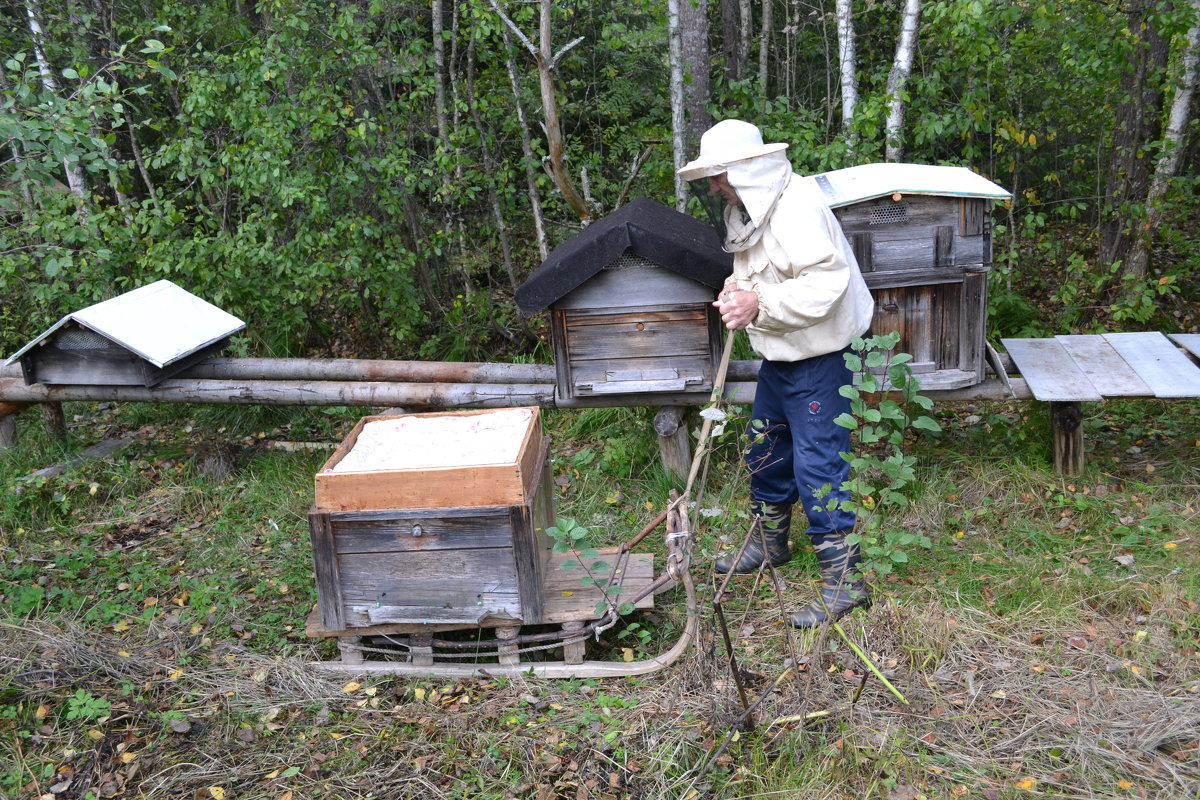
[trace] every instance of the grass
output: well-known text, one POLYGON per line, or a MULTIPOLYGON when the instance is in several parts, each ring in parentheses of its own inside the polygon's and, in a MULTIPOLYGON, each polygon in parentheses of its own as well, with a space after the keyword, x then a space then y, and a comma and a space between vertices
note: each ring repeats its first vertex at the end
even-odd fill
MULTIPOLYGON (((307 797, 578 798, 1179 798, 1200 796, 1200 555, 1200 431, 1188 405, 1148 402, 1092 406, 1084 425, 1090 450, 1086 475, 1067 481, 1048 468, 1047 423, 1035 404, 981 404, 939 410, 945 434, 912 442, 920 479, 913 500, 888 522, 933 541, 875 585, 875 606, 843 619, 844 634, 904 696, 901 703, 836 631, 786 631, 781 614, 805 601, 815 570, 807 552, 776 573, 735 580, 723 605, 743 681, 755 706, 751 727, 736 724, 743 711, 711 610, 710 556, 745 530, 745 486, 732 434, 719 447, 703 498, 697 564, 704 613, 700 641, 675 667, 648 677, 596 680, 336 678, 310 665, 336 656, 335 644, 303 635, 304 620, 315 599, 306 524, 314 474, 329 450, 280 450, 272 442, 337 442, 362 410, 305 411, 187 407, 68 405, 69 442, 48 441, 30 411, 22 417, 20 445, 0 455, 0 796, 17 798, 192 797, 285 800, 307 797), (112 435, 133 441, 111 459, 82 464, 46 481, 21 482, 20 477, 112 435)), ((627 539, 663 508, 672 482, 654 464, 656 449, 646 410, 600 409, 549 413, 560 512, 588 527, 597 545, 627 539)), ((625 646, 660 653, 678 636, 681 598, 668 593, 635 621, 641 634, 589 644, 590 657, 620 659, 625 646)))

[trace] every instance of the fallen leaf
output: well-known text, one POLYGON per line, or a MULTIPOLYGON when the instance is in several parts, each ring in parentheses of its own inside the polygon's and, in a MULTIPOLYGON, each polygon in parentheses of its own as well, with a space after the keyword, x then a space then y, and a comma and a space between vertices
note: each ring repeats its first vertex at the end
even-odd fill
POLYGON ((221 786, 209 786, 209 793, 214 800, 224 800, 226 792, 221 786))
POLYGON ((1136 560, 1132 554, 1122 554, 1114 557, 1114 561, 1119 564, 1125 566, 1132 566, 1136 560))
POLYGON ((1037 781, 1031 778, 1028 778, 1017 781, 1015 784, 1016 788, 1024 790, 1032 790, 1036 785, 1037 781))
POLYGON ((352 693, 356 691, 361 688, 361 684, 357 682, 352 681, 345 684, 342 688, 342 690, 347 693, 352 693))

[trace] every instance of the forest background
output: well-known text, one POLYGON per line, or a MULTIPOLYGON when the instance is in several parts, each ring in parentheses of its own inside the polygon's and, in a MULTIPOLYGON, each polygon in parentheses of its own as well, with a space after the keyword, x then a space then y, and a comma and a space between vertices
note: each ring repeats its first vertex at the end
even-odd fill
POLYGON ((320 2, 32 0, 6 3, 0 20, 2 177, 0 193, 0 351, 10 353, 62 314, 162 277, 247 320, 242 354, 482 359, 505 353, 548 361, 534 329, 516 313, 512 292, 552 247, 635 195, 701 212, 672 174, 711 120, 737 116, 760 124, 768 141, 789 142, 793 166, 804 174, 887 159, 969 166, 1013 191, 1013 200, 997 211, 989 315, 992 336, 1128 328, 1196 329, 1200 140, 1193 114, 1199 29, 1195 1, 1103 0, 1016 3, 979 0, 668 3, 496 3, 491 0, 320 2))

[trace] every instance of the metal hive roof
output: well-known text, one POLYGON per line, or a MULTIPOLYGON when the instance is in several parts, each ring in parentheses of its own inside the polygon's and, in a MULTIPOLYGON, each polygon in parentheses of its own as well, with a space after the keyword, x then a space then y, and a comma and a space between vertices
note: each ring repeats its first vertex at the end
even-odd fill
POLYGON ((6 360, 5 365, 12 364, 68 322, 73 321, 101 335, 161 368, 245 328, 244 322, 167 280, 160 280, 65 316, 6 360))

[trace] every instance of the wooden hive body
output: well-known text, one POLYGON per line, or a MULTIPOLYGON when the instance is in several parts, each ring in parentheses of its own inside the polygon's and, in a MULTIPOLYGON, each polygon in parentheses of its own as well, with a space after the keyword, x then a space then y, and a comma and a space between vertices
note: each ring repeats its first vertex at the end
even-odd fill
POLYGON ((557 394, 561 398, 607 397, 651 393, 710 394, 721 352, 722 333, 719 317, 712 305, 714 290, 627 251, 582 285, 552 305, 552 338, 557 374, 557 394))
MULTIPOLYGON (((510 619, 528 624, 541 622, 544 604, 544 570, 551 551, 546 530, 554 523, 548 440, 542 436, 538 409, 533 408, 515 457, 498 463, 422 468, 330 472, 351 451, 367 423, 396 417, 363 418, 317 475, 316 503, 308 516, 322 626, 332 631, 388 624, 477 624, 484 619, 510 619)), ((498 412, 466 411, 409 416, 413 418, 469 418, 498 412)))

